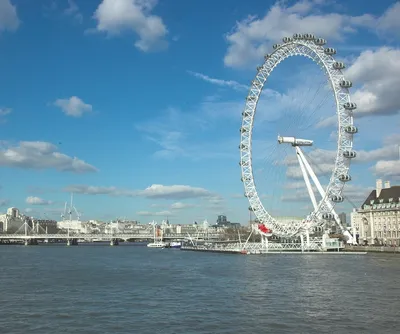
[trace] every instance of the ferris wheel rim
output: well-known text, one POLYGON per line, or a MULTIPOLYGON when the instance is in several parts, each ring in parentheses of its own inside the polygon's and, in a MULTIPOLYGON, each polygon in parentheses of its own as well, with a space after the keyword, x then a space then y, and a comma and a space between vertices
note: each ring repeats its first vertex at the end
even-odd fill
POLYGON ((242 115, 241 139, 239 147, 241 158, 240 162, 242 178, 245 190, 245 195, 249 201, 251 209, 260 222, 272 227, 276 235, 291 236, 296 234, 304 228, 303 224, 299 223, 284 227, 267 211, 262 203, 257 191, 254 180, 252 164, 252 131, 258 102, 266 81, 275 68, 283 61, 292 56, 303 56, 309 58, 323 69, 334 94, 337 119, 338 136, 335 162, 329 182, 325 189, 326 195, 318 204, 318 208, 307 217, 309 227, 315 227, 321 224, 322 218, 332 217, 336 219, 332 204, 333 200, 343 201, 342 195, 344 184, 343 179, 349 178, 350 159, 357 155, 353 150, 353 136, 357 131, 353 124, 353 111, 357 106, 351 102, 349 89, 352 85, 343 74, 344 64, 335 60, 333 56, 337 52, 331 48, 325 48, 326 40, 317 38, 310 34, 295 34, 293 38, 287 37, 283 39, 283 44, 276 44, 272 53, 264 57, 265 61, 263 65, 257 68, 257 73, 250 87, 246 100, 246 105, 242 115), (350 129, 356 132, 346 131, 350 129))

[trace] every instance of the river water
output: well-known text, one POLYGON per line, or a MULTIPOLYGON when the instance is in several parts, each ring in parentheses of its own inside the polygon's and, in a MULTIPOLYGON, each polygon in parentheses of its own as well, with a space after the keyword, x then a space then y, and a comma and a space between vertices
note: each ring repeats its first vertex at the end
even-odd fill
POLYGON ((59 245, 37 246, 0 246, 0 334, 29 333, 51 334, 56 333, 114 333, 160 333, 164 334, 237 333, 400 333, 400 256, 392 255, 281 255, 251 256, 190 252, 173 249, 152 249, 127 244, 116 247, 92 244, 67 247, 59 245))

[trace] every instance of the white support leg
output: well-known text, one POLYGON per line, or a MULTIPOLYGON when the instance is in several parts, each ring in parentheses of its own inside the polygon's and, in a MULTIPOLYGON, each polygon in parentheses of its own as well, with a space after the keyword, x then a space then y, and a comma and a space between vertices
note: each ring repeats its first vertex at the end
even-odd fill
POLYGON ((326 194, 317 177, 304 155, 300 147, 296 146, 296 151, 299 155, 307 171, 308 172, 317 188, 317 189, 320 194, 322 198, 324 198, 326 194))
MULTIPOLYGON (((296 147, 296 151, 298 152, 305 167, 307 171, 310 175, 318 190, 322 198, 325 198, 326 193, 325 192, 318 179, 304 155, 300 147, 296 147)), ((343 225, 342 225, 339 217, 333 207, 329 199, 326 203, 329 209, 333 215, 336 222, 336 223, 343 232, 344 235, 348 238, 348 242, 351 243, 353 242, 353 236, 349 233, 347 229, 344 229, 343 225)))
POLYGON ((296 147, 296 153, 303 176, 305 183, 314 208, 314 210, 317 210, 318 206, 317 201, 310 182, 305 166, 300 155, 300 149, 297 145, 296 147))

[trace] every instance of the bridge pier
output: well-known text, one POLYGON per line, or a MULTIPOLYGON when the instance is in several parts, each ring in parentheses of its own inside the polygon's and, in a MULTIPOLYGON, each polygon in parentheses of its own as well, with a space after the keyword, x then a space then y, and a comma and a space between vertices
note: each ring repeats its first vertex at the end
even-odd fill
POLYGON ((31 245, 38 245, 38 243, 37 239, 25 239, 24 241, 24 245, 26 246, 31 245))
POLYGON ((110 244, 110 246, 118 246, 119 244, 119 240, 117 239, 111 239, 110 244))
POLYGON ((78 239, 67 239, 67 246, 72 246, 70 245, 74 246, 77 246, 78 244, 78 239))

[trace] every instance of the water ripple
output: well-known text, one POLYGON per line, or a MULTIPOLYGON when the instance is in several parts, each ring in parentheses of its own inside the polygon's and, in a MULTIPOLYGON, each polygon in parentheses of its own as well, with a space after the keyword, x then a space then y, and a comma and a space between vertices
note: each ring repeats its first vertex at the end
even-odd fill
POLYGON ((141 333, 186 334, 217 333, 353 333, 398 333, 400 311, 400 260, 395 255, 339 256, 300 256, 290 255, 246 256, 185 252, 174 250, 160 250, 122 245, 118 247, 92 246, 67 247, 63 246, 2 247, 0 257, 0 282, 2 289, 0 296, 0 323, 1 333, 14 334, 36 331, 42 334, 53 333, 141 333))

